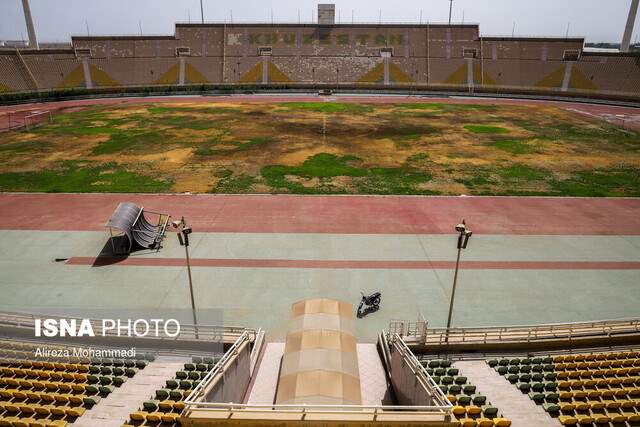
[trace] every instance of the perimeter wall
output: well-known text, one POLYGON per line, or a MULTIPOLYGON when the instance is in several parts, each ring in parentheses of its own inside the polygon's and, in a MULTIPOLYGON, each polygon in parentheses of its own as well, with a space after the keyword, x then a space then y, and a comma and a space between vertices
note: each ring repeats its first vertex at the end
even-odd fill
POLYGON ((583 52, 583 38, 536 38, 480 37, 478 25, 389 25, 342 24, 323 26, 307 24, 177 24, 174 36, 117 36, 73 37, 71 49, 45 50, 0 50, 0 93, 51 89, 206 84, 288 85, 343 85, 446 89, 470 91, 482 89, 503 92, 522 90, 564 94, 582 94, 602 96, 640 98, 640 53, 603 53, 583 52))

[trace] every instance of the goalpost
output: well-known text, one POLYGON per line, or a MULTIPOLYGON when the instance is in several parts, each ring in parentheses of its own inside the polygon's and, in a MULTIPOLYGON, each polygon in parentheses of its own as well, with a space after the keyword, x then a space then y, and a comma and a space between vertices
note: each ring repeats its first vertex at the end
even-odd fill
POLYGON ((52 122, 52 114, 50 110, 45 110, 41 111, 35 111, 31 112, 24 116, 24 126, 25 130, 28 130, 36 125, 45 121, 52 122))

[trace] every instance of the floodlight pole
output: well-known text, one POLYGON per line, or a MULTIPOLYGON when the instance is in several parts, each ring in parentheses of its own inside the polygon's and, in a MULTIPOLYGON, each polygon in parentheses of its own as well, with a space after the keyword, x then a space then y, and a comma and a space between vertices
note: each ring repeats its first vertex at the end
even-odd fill
POLYGON ((203 6, 203 0, 200 0, 201 16, 201 23, 204 24, 203 6))
POLYGON ((452 315, 455 297, 460 258, 462 249, 466 249, 468 241, 472 234, 472 232, 466 228, 465 221, 463 218, 462 222, 455 227, 456 231, 459 233, 457 246, 458 250, 455 268, 454 277, 451 295, 447 322, 445 334, 445 343, 448 344, 449 338, 449 332, 451 325, 452 315))
POLYGON ((196 310, 195 303, 191 270, 190 262, 189 249, 189 234, 191 234, 191 228, 187 226, 183 216, 179 224, 178 237, 180 244, 184 246, 185 248, 186 261, 188 274, 190 297, 195 336, 196 339, 199 339, 199 335, 198 331, 196 310))
POLYGON ((452 6, 453 0, 449 0, 450 2, 449 18, 448 22, 450 26, 451 25, 452 13, 452 6))

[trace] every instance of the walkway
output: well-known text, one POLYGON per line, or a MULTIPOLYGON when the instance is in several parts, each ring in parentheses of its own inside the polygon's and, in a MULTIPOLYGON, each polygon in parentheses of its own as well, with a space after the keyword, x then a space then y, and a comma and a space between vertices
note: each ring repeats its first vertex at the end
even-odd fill
POLYGON ((487 400, 499 409, 503 416, 511 420, 513 427, 556 427, 560 426, 559 422, 545 413, 542 407, 536 405, 528 396, 524 394, 493 369, 488 366, 484 360, 478 361, 461 361, 455 363, 461 374, 468 378, 468 382, 477 386, 479 393, 487 396, 487 400))

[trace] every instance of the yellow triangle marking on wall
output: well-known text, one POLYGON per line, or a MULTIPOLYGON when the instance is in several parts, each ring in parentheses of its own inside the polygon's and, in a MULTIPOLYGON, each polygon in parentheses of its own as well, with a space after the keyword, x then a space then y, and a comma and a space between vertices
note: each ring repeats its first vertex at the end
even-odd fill
POLYGON ((172 65, 169 69, 156 80, 155 79, 154 84, 160 84, 164 85, 179 84, 179 63, 175 63, 177 64, 172 65))
POLYGON ((599 88, 579 70, 574 67, 570 78, 569 87, 573 89, 590 90, 596 90, 599 88))
POLYGON ((274 64, 271 62, 269 62, 268 67, 268 78, 269 82, 283 83, 292 82, 292 80, 274 64))
POLYGON ((208 83, 207 78, 194 66, 188 63, 185 63, 185 83, 190 83, 194 84, 201 83, 208 83))
POLYGON ((95 65, 89 63, 89 69, 91 77, 91 80, 94 86, 108 86, 112 87, 121 85, 104 71, 95 65))
POLYGON ((257 83, 262 82, 262 75, 263 65, 262 61, 260 61, 248 71, 242 75, 239 81, 242 83, 257 83))
POLYGON ((85 86, 84 77, 84 73, 83 68, 81 64, 76 67, 63 78, 57 86, 59 88, 66 88, 83 87, 85 86))
POLYGON ((534 85, 536 87, 557 88, 561 88, 564 79, 565 69, 566 65, 560 67, 554 71, 543 78, 534 85))

